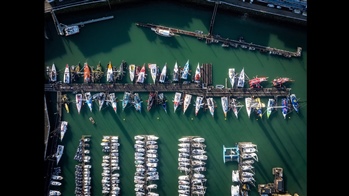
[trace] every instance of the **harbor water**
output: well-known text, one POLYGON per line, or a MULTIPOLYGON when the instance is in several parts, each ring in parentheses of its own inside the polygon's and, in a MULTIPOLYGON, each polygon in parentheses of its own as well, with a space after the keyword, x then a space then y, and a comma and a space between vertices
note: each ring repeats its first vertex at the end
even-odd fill
MULTIPOLYGON (((263 87, 271 88, 273 79, 279 77, 288 77, 295 81, 285 84, 299 99, 300 113, 290 112, 284 120, 280 108, 275 111, 268 120, 265 112, 262 119, 253 114, 248 118, 245 106, 240 110, 238 120, 230 110, 226 119, 222 110, 220 98, 215 98, 216 107, 214 117, 208 111, 202 110, 195 116, 194 99, 184 115, 181 109, 174 112, 173 103, 174 93, 164 93, 167 98, 167 113, 159 106, 146 110, 147 93, 140 93, 143 104, 142 112, 137 112, 131 105, 122 111, 121 107, 122 93, 115 93, 119 101, 116 114, 111 107, 105 105, 100 112, 97 103, 93 101, 93 112, 84 104, 79 115, 74 102, 76 96, 72 93, 68 93, 70 111, 68 114, 62 106, 62 120, 68 121, 68 130, 63 140, 58 142, 65 146, 63 155, 58 165, 62 170, 62 186, 53 188, 61 191, 63 196, 74 195, 75 185, 75 165, 79 164, 74 158, 80 139, 83 135, 91 135, 90 150, 91 159, 92 195, 102 195, 101 175, 102 171, 102 146, 100 145, 103 135, 112 135, 119 136, 120 181, 121 195, 135 195, 134 186, 134 174, 136 170, 134 165, 134 135, 152 134, 158 136, 158 151, 160 180, 155 181, 159 188, 152 190, 163 196, 178 195, 178 176, 182 174, 178 169, 178 139, 184 136, 199 136, 205 138, 208 159, 206 163, 207 171, 203 172, 207 179, 206 195, 230 195, 230 187, 233 183, 231 174, 233 169, 238 169, 237 162, 223 162, 222 151, 224 146, 231 147, 240 142, 251 142, 258 145, 258 162, 254 163, 256 187, 251 186, 250 196, 258 196, 257 188, 258 184, 272 183, 274 179, 272 168, 281 166, 284 170, 285 190, 292 194, 297 193, 301 196, 307 196, 307 34, 305 28, 250 17, 245 14, 231 13, 218 9, 212 33, 235 40, 242 36, 248 42, 296 52, 297 47, 302 47, 301 57, 288 58, 240 48, 224 48, 219 44, 207 44, 201 40, 183 35, 171 37, 161 37, 149 29, 135 26, 137 22, 157 24, 192 31, 199 30, 208 33, 214 4, 210 7, 181 4, 163 3, 152 3, 110 7, 107 5, 102 9, 61 15, 57 14, 58 21, 67 25, 91 19, 113 15, 114 19, 88 24, 80 28, 80 33, 66 37, 57 34, 52 18, 47 18, 46 29, 49 39, 45 39, 45 66, 43 72, 54 63, 58 71, 58 80, 62 82, 65 65, 74 65, 85 62, 94 67, 101 61, 104 73, 110 60, 114 66, 119 66, 123 59, 129 64, 141 65, 155 62, 161 69, 167 62, 167 73, 170 80, 176 60, 182 68, 189 58, 192 76, 198 63, 211 63, 213 67, 213 85, 224 84, 228 74, 228 68, 234 68, 238 73, 244 68, 246 75, 250 78, 257 76, 267 76, 269 81, 261 83, 263 87), (93 125, 88 118, 92 116, 97 124, 93 125)), ((56 121, 56 93, 49 93, 47 102, 51 120, 56 121)), ((148 68, 145 83, 153 83, 148 68)), ((118 82, 129 83, 130 79, 127 70, 124 79, 118 82)), ((261 97, 262 102, 267 103, 269 97, 261 97)), ((58 128, 59 124, 51 122, 51 126, 58 128)), ((101 82, 106 83, 106 77, 103 77, 101 82)), ((239 100, 244 106, 244 99, 239 100)), ((81 77, 77 83, 83 82, 81 77)), ((280 97, 277 105, 281 105, 280 97)), ((245 88, 249 87, 246 81, 245 88)))

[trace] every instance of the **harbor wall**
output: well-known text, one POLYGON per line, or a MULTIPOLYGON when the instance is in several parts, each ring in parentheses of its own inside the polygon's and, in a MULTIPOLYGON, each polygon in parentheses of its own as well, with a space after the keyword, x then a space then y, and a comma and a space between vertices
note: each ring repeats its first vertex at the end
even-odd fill
MULTIPOLYGON (((266 19, 268 20, 285 22, 295 24, 301 26, 306 26, 307 22, 304 18, 302 19, 290 11, 281 11, 277 9, 271 9, 266 6, 255 5, 247 2, 242 2, 242 0, 227 0, 223 1, 220 1, 219 9, 226 11, 235 13, 243 15, 248 15, 248 17, 252 17, 260 19, 266 19)), ((146 3, 152 2, 154 3, 159 2, 164 2, 186 4, 189 6, 202 6, 206 8, 213 8, 214 4, 213 0, 209 1, 205 0, 175 0, 177 1, 169 0, 108 0, 106 1, 101 1, 98 3, 82 4, 78 6, 61 9, 55 9, 55 13, 58 14, 71 13, 78 12, 86 10, 99 9, 112 9, 116 7, 121 8, 124 6, 135 5, 140 5, 146 3)), ((51 4, 53 8, 56 7, 61 6, 62 3, 58 2, 55 2, 51 4)), ((50 14, 46 14, 47 17, 50 14)))

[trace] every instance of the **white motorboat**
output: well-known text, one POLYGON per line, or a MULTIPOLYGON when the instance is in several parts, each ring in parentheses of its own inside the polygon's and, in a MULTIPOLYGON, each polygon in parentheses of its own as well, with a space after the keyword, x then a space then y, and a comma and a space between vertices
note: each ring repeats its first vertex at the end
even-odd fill
POLYGON ((204 104, 203 103, 203 99, 205 99, 201 96, 197 96, 196 100, 194 106, 195 104, 195 116, 197 116, 199 111, 203 106, 204 104))
POLYGON ((229 68, 228 71, 228 75, 230 83, 232 88, 234 88, 236 73, 235 72, 235 68, 229 68))
POLYGON ((147 135, 146 137, 148 141, 152 141, 160 139, 159 138, 159 137, 155 135, 147 135))
POLYGON ((159 81, 160 83, 164 83, 166 78, 167 67, 167 63, 166 62, 160 74, 159 81))
POLYGON ((173 32, 168 29, 156 28, 151 28, 151 30, 152 30, 157 34, 164 37, 171 37, 175 35, 173 32))
POLYGON ((201 77, 201 72, 200 65, 198 62, 196 69, 195 68, 194 82, 196 83, 200 83, 201 77))
POLYGON ((190 142, 191 140, 191 138, 189 137, 183 137, 177 140, 180 142, 190 142))
POLYGON ((144 83, 144 82, 146 75, 145 77, 146 73, 145 75, 146 72, 145 65, 144 63, 143 65, 139 72, 137 76, 137 78, 136 82, 139 83, 144 83))
POLYGON ((214 101, 212 97, 208 97, 210 98, 206 98, 208 108, 210 113, 212 117, 214 117, 214 113, 215 109, 214 101))
POLYGON ((243 88, 244 87, 245 79, 245 75, 244 68, 242 68, 241 72, 240 72, 238 80, 237 87, 243 88))
POLYGON ((134 81, 135 71, 135 66, 136 68, 135 64, 130 64, 129 67, 129 73, 130 81, 133 82, 134 81))
POLYGON ((80 114, 81 109, 82 105, 83 97, 81 93, 77 93, 75 96, 75 100, 78 113, 80 114))
POLYGON ((172 81, 174 82, 178 82, 179 80, 179 72, 178 63, 176 62, 174 66, 173 72, 173 76, 172 81))
POLYGON ((157 64, 151 63, 150 64, 149 62, 148 67, 150 70, 151 76, 154 83, 154 84, 156 83, 157 73, 158 75, 157 70, 157 64))
POLYGON ((248 164, 244 165, 241 165, 240 167, 242 171, 248 171, 252 172, 254 168, 252 165, 248 164))
POLYGON ((176 92, 175 95, 173 102, 174 104, 174 111, 175 113, 179 105, 181 105, 182 101, 181 103, 181 97, 182 93, 178 92, 176 92))
POLYGON ((239 185, 231 185, 231 196, 240 196, 240 195, 239 192, 240 194, 240 189, 239 185))
POLYGON ((227 114, 229 110, 228 97, 224 96, 222 97, 221 98, 221 102, 224 115, 225 119, 227 116, 227 114))
POLYGON ((254 173, 250 172, 245 172, 247 171, 241 173, 242 178, 243 177, 253 177, 254 175, 254 173))
POLYGON ((85 101, 89 108, 92 113, 92 104, 93 98, 92 100, 91 92, 86 92, 84 93, 85 99, 85 101))
POLYGON ((67 63, 64 71, 63 80, 64 83, 69 84, 71 80, 70 69, 68 64, 67 63))
POLYGON ((185 79, 186 80, 189 74, 189 61, 188 59, 184 66, 182 72, 181 79, 185 79))
POLYGON ((207 160, 207 155, 193 155, 193 158, 200 160, 207 160))
POLYGON ((232 170, 232 181, 235 182, 239 182, 239 170, 232 170))
POLYGON ((112 83, 114 82, 114 73, 111 61, 109 61, 107 69, 107 82, 112 83))
POLYGON ((256 153, 244 153, 240 155, 242 159, 255 159, 253 160, 258 161, 258 157, 256 153))
POLYGON ((252 99, 251 97, 246 97, 245 100, 245 104, 248 117, 250 118, 251 111, 252 99))
POLYGON ((185 94, 183 105, 183 114, 185 114, 186 110, 187 110, 189 105, 190 105, 192 96, 191 94, 185 94))
POLYGON ((55 155, 56 159, 56 164, 58 165, 59 162, 63 154, 64 146, 62 145, 57 145, 57 150, 55 155))
POLYGON ((114 92, 113 93, 109 93, 108 96, 107 102, 108 100, 108 102, 112 107, 115 113, 117 113, 117 104, 116 99, 117 99, 114 92))
POLYGON ((65 134, 67 130, 68 122, 66 121, 61 121, 60 133, 60 137, 61 141, 62 141, 65 134))

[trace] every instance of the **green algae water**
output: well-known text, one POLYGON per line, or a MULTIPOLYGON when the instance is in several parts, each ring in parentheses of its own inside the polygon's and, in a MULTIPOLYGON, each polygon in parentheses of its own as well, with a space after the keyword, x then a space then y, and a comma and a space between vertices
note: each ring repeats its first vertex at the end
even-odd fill
MULTIPOLYGON (((55 64, 59 72, 58 79, 62 81, 65 64, 74 65, 86 62, 95 67, 100 61, 105 72, 108 61, 118 67, 123 59, 129 64, 141 65, 155 62, 161 68, 167 63, 167 73, 170 79, 176 60, 181 67, 190 59, 190 71, 194 74, 197 63, 213 63, 213 85, 224 84, 228 74, 228 68, 233 67, 239 73, 243 67, 250 78, 257 76, 267 76, 269 81, 261 84, 265 87, 272 87, 271 80, 277 77, 288 77, 295 80, 287 85, 300 101, 300 113, 292 112, 284 119, 279 108, 268 120, 265 113, 261 120, 253 114, 248 118, 246 108, 241 108, 238 120, 230 110, 225 120, 219 97, 214 99, 217 105, 213 118, 208 111, 200 110, 198 116, 194 115, 195 107, 191 104, 185 114, 180 110, 174 112, 172 99, 175 93, 164 93, 168 100, 167 113, 159 106, 146 111, 147 93, 139 93, 144 103, 141 114, 132 107, 128 107, 122 112, 121 105, 122 93, 115 93, 119 100, 117 113, 109 106, 105 106, 99 112, 97 103, 93 102, 93 112, 84 104, 79 115, 73 102, 69 104, 70 114, 63 109, 62 120, 69 121, 68 130, 61 144, 65 146, 64 153, 59 165, 62 169, 63 185, 55 189, 60 190, 63 195, 74 195, 75 185, 75 165, 79 163, 73 159, 82 135, 91 135, 91 159, 92 195, 102 195, 101 175, 102 171, 101 165, 103 153, 100 143, 103 135, 114 135, 119 136, 120 181, 121 195, 135 195, 133 178, 135 173, 134 158, 134 136, 140 134, 153 134, 158 136, 158 151, 160 180, 156 181, 158 188, 152 190, 160 195, 178 195, 178 176, 182 174, 178 169, 178 139, 184 136, 200 136, 205 138, 208 159, 206 163, 206 195, 230 195, 230 188, 232 184, 231 171, 238 168, 236 161, 223 163, 222 146, 231 147, 238 142, 251 142, 258 145, 258 162, 254 162, 256 187, 251 186, 250 196, 258 196, 257 188, 258 184, 272 183, 274 179, 272 172, 272 167, 282 167, 284 171, 285 189, 291 194, 297 193, 301 196, 307 196, 307 41, 306 29, 252 18, 242 14, 233 14, 219 9, 212 33, 235 40, 243 36, 245 41, 295 52, 298 47, 302 47, 302 56, 298 58, 286 58, 238 48, 224 48, 217 44, 208 44, 195 38, 182 35, 169 38, 159 36, 149 29, 135 26, 137 22, 158 24, 191 31, 198 30, 208 33, 213 8, 167 3, 155 3, 113 7, 80 13, 56 15, 60 23, 69 24, 112 15, 114 19, 88 24, 81 28, 79 34, 63 37, 58 35, 51 18, 47 20, 46 26, 50 39, 45 41, 45 67, 55 64), (88 120, 91 115, 95 120, 95 126, 88 120)), ((55 93, 49 93, 51 98, 48 102, 51 113, 50 118, 55 119, 56 102, 55 93)), ((148 68, 145 83, 153 83, 148 68)), ((74 93, 67 93, 69 99, 75 101, 74 93)), ((129 83, 128 72, 122 82, 129 83)), ((267 103, 268 97, 261 97, 262 102, 267 103)), ((105 76, 101 82, 106 83, 105 76)), ((193 104, 196 96, 192 96, 193 104)), ((244 105, 243 98, 239 100, 244 105)))

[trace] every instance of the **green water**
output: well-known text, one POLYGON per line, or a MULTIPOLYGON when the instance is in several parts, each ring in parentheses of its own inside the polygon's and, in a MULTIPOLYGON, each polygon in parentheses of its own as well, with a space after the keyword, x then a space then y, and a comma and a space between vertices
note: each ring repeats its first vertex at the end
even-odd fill
MULTIPOLYGON (((302 57, 289 59, 242 49, 224 48, 217 44, 208 45, 194 38, 183 36, 177 36, 172 38, 160 37, 149 29, 135 26, 135 22, 153 23, 193 31, 199 29, 207 33, 213 9, 178 4, 159 3, 151 4, 113 7, 110 11, 107 5, 101 12, 75 13, 71 15, 56 15, 61 23, 68 24, 105 16, 113 15, 115 19, 84 25, 79 34, 68 37, 58 36, 51 18, 46 21, 50 40, 45 40, 45 67, 54 62, 60 72, 59 80, 63 79, 63 71, 66 64, 73 65, 87 61, 90 66, 96 66, 100 60, 105 72, 107 63, 111 60, 114 66, 118 66, 123 59, 129 64, 157 63, 161 67, 167 62, 169 76, 176 61, 182 66, 189 59, 192 73, 198 63, 213 63, 213 84, 223 84, 228 76, 228 68, 234 67, 238 73, 244 66, 246 74, 250 77, 258 76, 268 76, 270 81, 277 77, 289 77, 296 80, 288 85, 301 101, 300 113, 290 113, 284 120, 280 110, 272 114, 270 120, 264 115, 262 119, 257 119, 253 113, 249 119, 244 107, 240 112, 237 120, 231 111, 225 120, 219 98, 215 98, 217 105, 213 119, 208 111, 200 110, 199 115, 194 116, 195 106, 189 107, 184 116, 181 110, 174 112, 172 100, 175 93, 165 93, 168 100, 168 114, 160 107, 152 108, 150 112, 146 110, 147 93, 139 93, 144 102, 142 112, 138 114, 132 106, 121 111, 121 101, 118 103, 118 111, 116 115, 111 107, 105 107, 99 112, 97 104, 93 102, 93 113, 89 111, 86 105, 82 106, 81 114, 78 114, 74 103, 70 103, 70 113, 63 112, 62 119, 69 122, 68 130, 61 144, 65 146, 64 154, 59 164, 62 168, 63 185, 57 189, 64 195, 74 195, 75 186, 74 177, 75 165, 79 163, 73 159, 80 139, 82 135, 92 135, 91 148, 91 159, 92 195, 102 195, 101 176, 101 159, 104 154, 100 145, 103 135, 117 135, 121 145, 119 149, 120 157, 121 195, 134 195, 134 136, 138 134, 153 134, 159 136, 159 162, 158 169, 160 176, 158 188, 153 191, 163 195, 178 195, 178 187, 177 176, 181 174, 178 170, 178 139, 183 136, 194 135, 204 137, 208 156, 206 176, 208 180, 206 195, 230 195, 231 177, 231 169, 237 169, 237 162, 223 163, 222 145, 229 147, 238 142, 251 142, 258 145, 258 162, 254 164, 255 170, 256 188, 252 187, 249 195, 258 196, 257 185, 273 182, 272 167, 284 167, 285 188, 290 194, 297 193, 302 196, 307 196, 307 44, 307 35, 305 29, 255 19, 225 12, 218 9, 213 33, 234 39, 244 35, 245 41, 291 51, 295 51, 298 46, 303 48, 302 57), (95 119, 97 125, 92 125, 88 119, 89 115, 95 119)), ((50 93, 49 107, 54 113, 56 101, 54 93, 50 93)), ((271 81, 261 84, 265 87, 272 87, 271 81)), ((149 73, 145 83, 153 83, 149 73)), ((68 93, 69 100, 74 100, 74 94, 68 93)), ((130 82, 127 74, 123 82, 130 82)), ((115 95, 121 100, 122 94, 118 93, 115 95)), ((263 103, 267 104, 267 98, 262 98, 263 103)))

